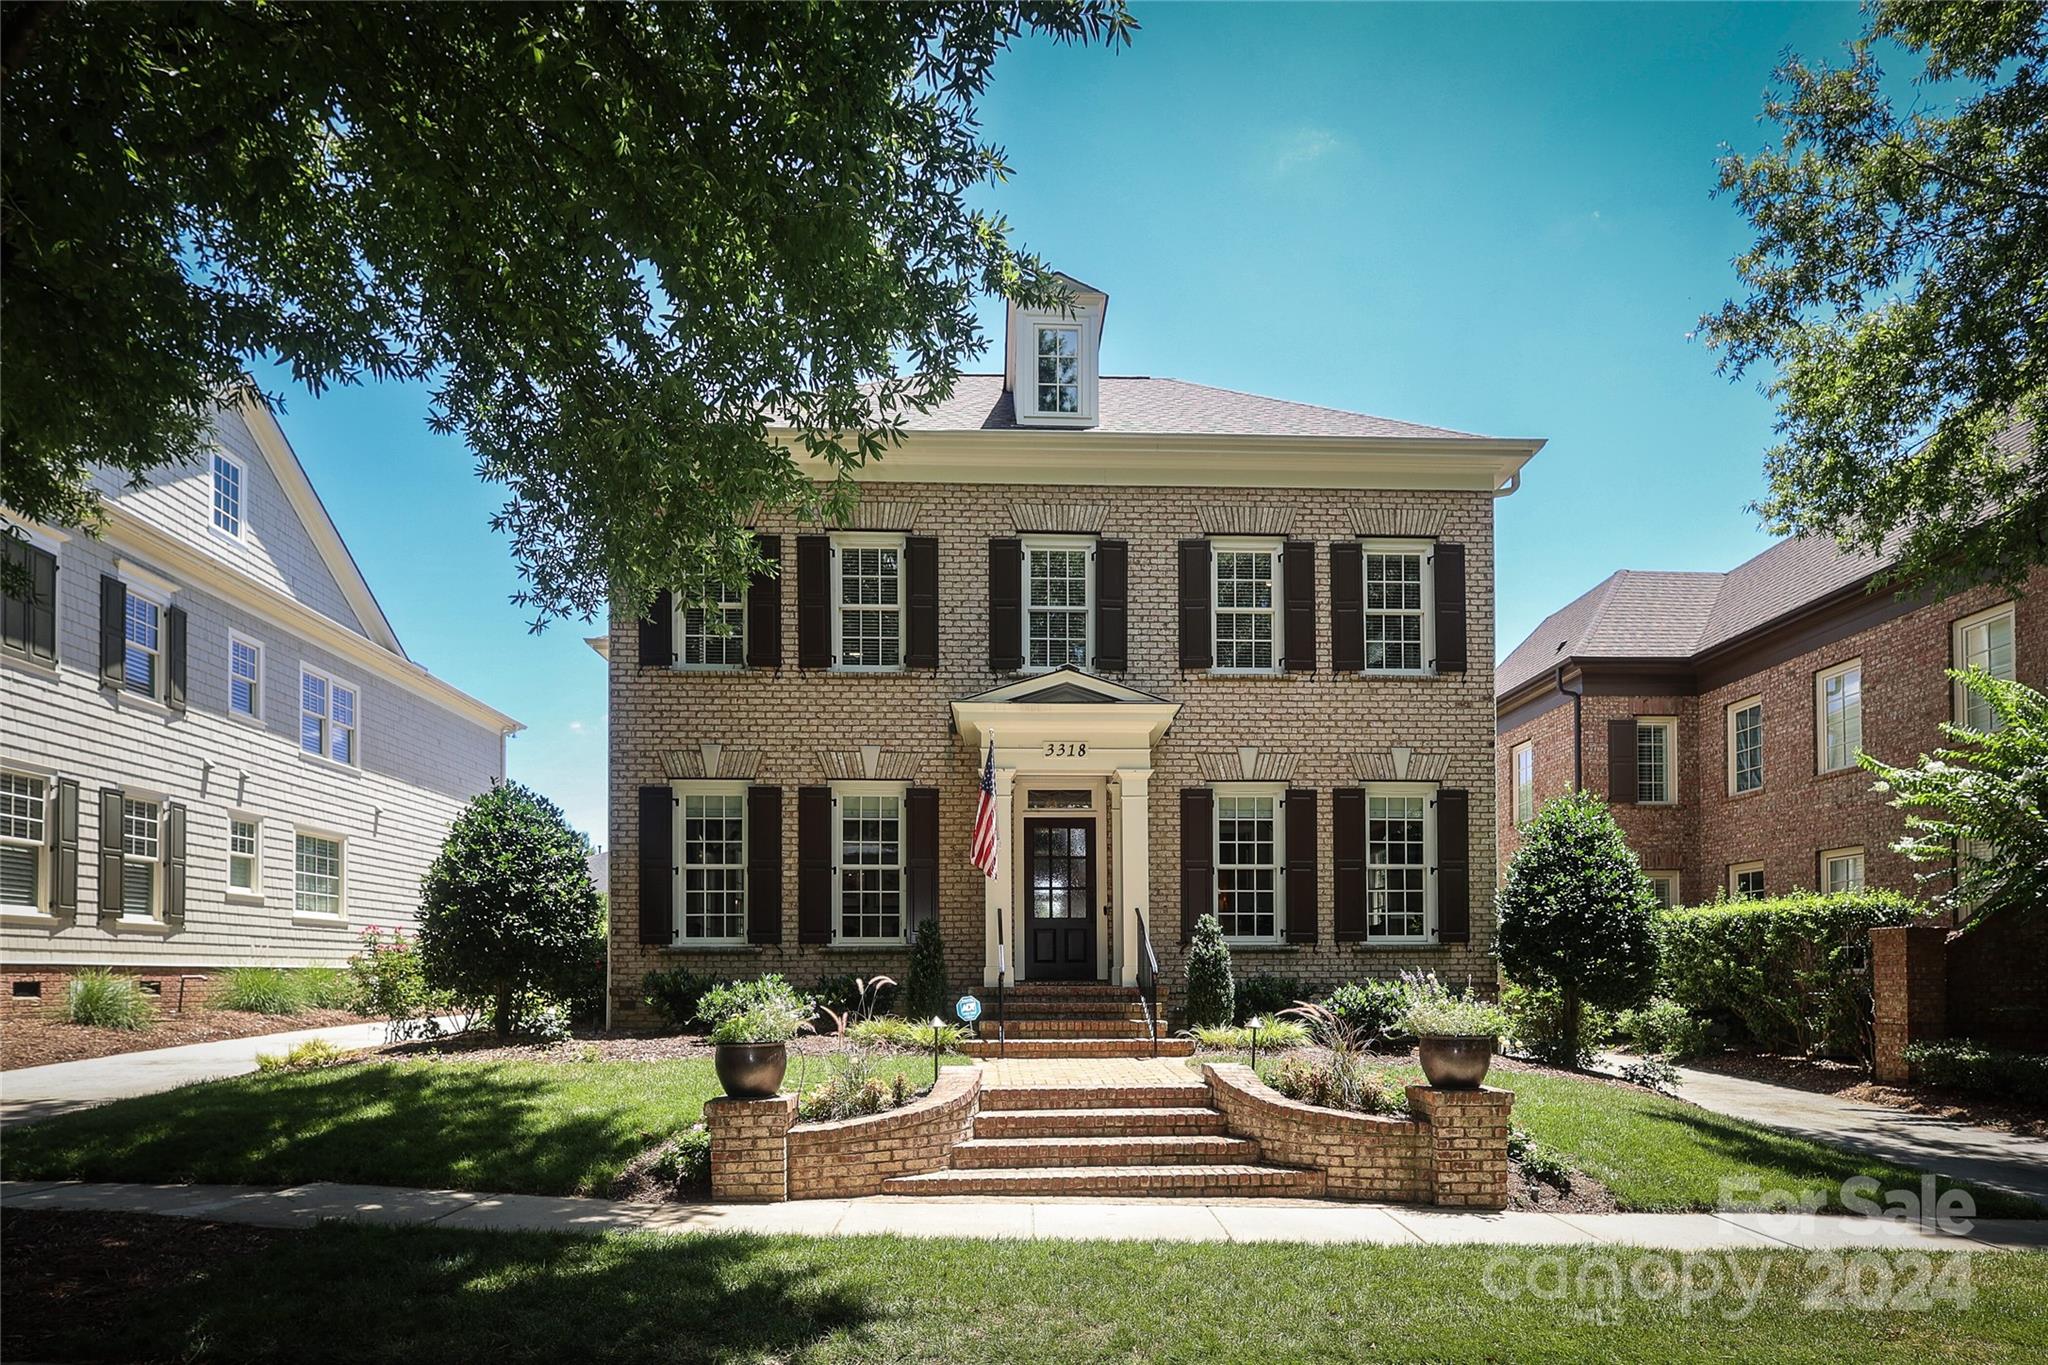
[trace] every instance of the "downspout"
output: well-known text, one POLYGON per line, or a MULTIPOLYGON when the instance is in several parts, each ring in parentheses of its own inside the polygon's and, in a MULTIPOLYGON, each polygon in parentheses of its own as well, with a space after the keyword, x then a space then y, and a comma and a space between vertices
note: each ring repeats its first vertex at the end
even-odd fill
POLYGON ((1583 680, 1576 692, 1565 687, 1566 664, 1560 663, 1557 668, 1555 683, 1557 693, 1572 697, 1573 771, 1573 792, 1583 791, 1583 757, 1582 722, 1583 680))

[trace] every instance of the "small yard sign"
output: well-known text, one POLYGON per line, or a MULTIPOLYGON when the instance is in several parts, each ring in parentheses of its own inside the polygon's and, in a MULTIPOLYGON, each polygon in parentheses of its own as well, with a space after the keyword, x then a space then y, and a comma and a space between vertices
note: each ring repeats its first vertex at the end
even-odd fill
POLYGON ((964 1023, 974 1023, 979 1017, 982 1011, 982 1003, 974 996, 969 994, 961 996, 956 1003, 956 1016, 964 1023))

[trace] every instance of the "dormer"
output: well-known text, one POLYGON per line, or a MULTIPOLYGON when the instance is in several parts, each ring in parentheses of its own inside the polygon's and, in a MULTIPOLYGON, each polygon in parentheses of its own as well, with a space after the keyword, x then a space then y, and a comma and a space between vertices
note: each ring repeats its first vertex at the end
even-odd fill
POLYGON ((1070 294, 1069 308, 1024 308, 1013 302, 1007 307, 1005 388, 1012 393, 1016 423, 1028 427, 1085 428, 1097 425, 1101 336, 1108 295, 1061 272, 1053 276, 1070 294))

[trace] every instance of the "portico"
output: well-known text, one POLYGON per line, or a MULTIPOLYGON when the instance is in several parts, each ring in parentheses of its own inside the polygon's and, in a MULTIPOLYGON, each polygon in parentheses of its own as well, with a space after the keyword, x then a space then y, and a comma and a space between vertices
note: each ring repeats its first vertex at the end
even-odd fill
POLYGON ((1022 980, 1080 979, 1136 985, 1143 942, 1142 922, 1157 936, 1158 918, 1149 902, 1150 790, 1153 751, 1181 709, 1179 703, 1067 666, 952 702, 953 730, 980 766, 994 744, 994 796, 1001 843, 996 875, 985 880, 984 987, 1022 980))

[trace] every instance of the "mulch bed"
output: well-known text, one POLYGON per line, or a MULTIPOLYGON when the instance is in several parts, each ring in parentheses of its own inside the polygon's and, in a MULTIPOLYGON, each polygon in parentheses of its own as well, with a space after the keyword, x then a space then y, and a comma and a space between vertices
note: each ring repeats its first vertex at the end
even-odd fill
POLYGON ((177 1015, 162 1006, 150 1027, 138 1030, 96 1028, 67 1023, 46 1005, 44 1012, 23 1011, 8 1015, 0 1030, 0 1069, 14 1069, 205 1042, 362 1023, 366 1020, 348 1011, 310 1010, 289 1017, 192 1007, 177 1015))
MULTIPOLYGON (((597 1061, 657 1061, 711 1057, 714 1049, 704 1034, 608 1033, 581 1029, 568 1040, 553 1043, 511 1042, 501 1044, 486 1030, 450 1038, 394 1044, 356 1054, 356 1061, 395 1058, 471 1062, 526 1062, 567 1063, 587 1061, 595 1048, 597 1061)), ((791 1054, 825 1056, 845 1051, 847 1044, 836 1036, 805 1035, 787 1045, 791 1054)))
POLYGON ((1811 1059, 1744 1051, 1730 1051, 1686 1062, 1690 1068, 1839 1097, 1845 1101, 1872 1104, 2036 1138, 2048 1137, 2048 1108, 1918 1083, 1887 1085, 1872 1081, 1860 1065, 1827 1059, 1811 1059))

